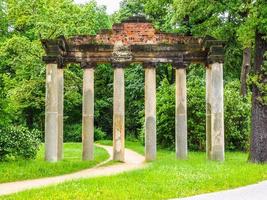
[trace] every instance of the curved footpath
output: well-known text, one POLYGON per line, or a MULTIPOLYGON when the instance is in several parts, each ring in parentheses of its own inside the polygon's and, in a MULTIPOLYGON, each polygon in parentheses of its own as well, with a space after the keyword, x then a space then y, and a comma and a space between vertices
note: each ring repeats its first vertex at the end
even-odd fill
POLYGON ((142 168, 146 166, 144 156, 141 155, 129 149, 125 149, 125 162, 116 164, 109 166, 102 166, 112 160, 112 154, 113 150, 111 146, 96 145, 103 148, 107 151, 109 155, 109 159, 103 162, 92 168, 80 171, 75 173, 59 176, 47 178, 43 178, 31 180, 22 181, 7 183, 0 184, 0 195, 6 195, 26 190, 36 188, 62 183, 66 181, 96 177, 113 175, 132 170, 142 168))
POLYGON ((178 200, 266 200, 267 198, 267 181, 264 181, 257 184, 255 184, 247 186, 229 190, 218 192, 211 193, 199 195, 191 197, 175 199, 178 200))
MULTIPOLYGON (((54 177, 37 179, 33 180, 22 181, 7 183, 0 184, 0 195, 6 195, 30 189, 38 188, 46 186, 58 184, 67 181, 89 178, 104 176, 108 176, 113 175, 132 170, 142 168, 146 166, 144 156, 141 155, 129 149, 125 149, 125 157, 126 159, 124 163, 120 163, 109 166, 103 166, 108 162, 112 160, 112 154, 113 150, 111 146, 96 145, 103 148, 107 151, 109 155, 109 159, 103 162, 92 168, 80 171, 75 173, 59 176, 54 177)), ((190 197, 175 199, 178 200, 267 200, 267 180, 260 183, 234 189, 225 191, 217 192, 190 197)))

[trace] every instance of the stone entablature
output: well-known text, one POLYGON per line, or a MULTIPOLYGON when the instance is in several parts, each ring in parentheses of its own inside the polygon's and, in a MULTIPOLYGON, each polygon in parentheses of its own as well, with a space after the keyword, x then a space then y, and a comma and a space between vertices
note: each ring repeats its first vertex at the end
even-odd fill
POLYGON ((216 59, 223 60, 223 56, 224 46, 223 42, 210 37, 202 37, 182 36, 177 34, 160 32, 155 29, 151 23, 143 17, 133 17, 118 24, 114 24, 111 30, 102 30, 99 34, 90 36, 77 36, 66 38, 62 36, 53 40, 42 40, 42 42, 47 54, 44 58, 44 61, 48 63, 59 63, 60 66, 70 63, 80 63, 84 61, 99 63, 104 63, 117 62, 116 58, 122 58, 124 59, 118 62, 126 61, 132 63, 141 63, 151 61, 157 63, 182 63, 182 65, 187 65, 191 63, 209 63, 207 59, 216 59), (118 52, 118 43, 121 49, 118 52), (212 56, 215 52, 216 56, 212 56))
POLYGON ((157 142, 156 125, 156 67, 161 63, 171 63, 175 71, 176 82, 175 133, 176 155, 177 159, 187 159, 187 101, 186 68, 190 63, 201 63, 206 65, 206 127, 207 155, 210 160, 224 161, 224 126, 223 93, 223 75, 224 43, 211 37, 194 37, 160 32, 154 29, 151 23, 141 16, 130 18, 119 24, 115 24, 111 30, 104 30, 94 36, 77 36, 66 38, 62 36, 53 40, 41 40, 47 55, 42 59, 47 63, 46 72, 46 103, 45 136, 46 161, 55 162, 63 158, 63 115, 64 81, 63 68, 69 63, 78 63, 84 71, 83 82, 83 101, 82 124, 83 160, 94 160, 94 71, 99 63, 111 63, 114 69, 113 117, 113 160, 124 161, 125 131, 125 91, 124 68, 133 63, 141 63, 144 68, 145 84, 144 89, 145 95, 145 156, 147 161, 156 160, 156 146, 157 142))

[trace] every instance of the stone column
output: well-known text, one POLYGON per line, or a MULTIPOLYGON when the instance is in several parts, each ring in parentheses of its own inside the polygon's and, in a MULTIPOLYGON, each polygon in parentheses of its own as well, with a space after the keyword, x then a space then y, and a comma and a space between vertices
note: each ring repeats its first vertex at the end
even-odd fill
POLYGON ((157 144, 156 137, 156 67, 154 64, 148 65, 150 64, 145 64, 145 116, 145 155, 146 161, 152 161, 156 159, 156 142, 157 144))
POLYGON ((62 160, 63 158, 63 143, 64 145, 63 138, 63 122, 64 104, 64 69, 62 68, 58 68, 57 75, 58 75, 57 79, 58 77, 58 160, 62 160))
POLYGON ((176 128, 175 126, 176 136, 176 157, 179 159, 186 159, 187 157, 187 98, 186 75, 186 71, 185 67, 181 68, 176 68, 176 109, 175 120, 176 128))
MULTIPOLYGON (((213 62, 215 63, 210 64, 210 68, 209 70, 211 71, 206 73, 211 75, 208 75, 207 79, 209 79, 207 82, 207 88, 208 92, 207 99, 209 99, 210 103, 210 125, 209 122, 209 118, 207 115, 207 130, 211 132, 210 135, 210 142, 209 140, 210 146, 207 147, 210 148, 209 155, 208 157, 212 160, 223 161, 224 161, 224 99, 223 94, 224 96, 223 83, 223 64, 218 62, 213 62)), ((207 114, 209 114, 209 104, 207 107, 207 114)))
POLYGON ((58 83, 57 64, 47 64, 46 71, 46 100, 45 121, 45 160, 49 162, 56 162, 58 159, 57 150, 58 152, 58 83))
POLYGON ((87 64, 81 67, 85 68, 84 69, 83 84, 83 109, 82 130, 82 134, 83 152, 82 154, 83 160, 93 160, 94 158, 94 68, 92 64, 87 64))
POLYGON ((211 146, 212 148, 211 141, 211 101, 210 97, 211 93, 211 67, 209 64, 206 68, 206 151, 207 157, 210 161, 211 157, 211 146))
POLYGON ((114 70, 114 88, 113 109, 113 160, 122 161, 123 163, 124 159, 125 137, 125 100, 124 71, 123 66, 120 66, 116 64, 113 64, 114 70))

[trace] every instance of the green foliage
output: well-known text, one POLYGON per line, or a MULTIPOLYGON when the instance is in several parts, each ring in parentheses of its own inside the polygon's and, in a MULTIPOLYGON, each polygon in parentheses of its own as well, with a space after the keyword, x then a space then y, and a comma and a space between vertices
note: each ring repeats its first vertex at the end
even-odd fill
MULTIPOLYGON (((75 127, 76 124, 82 124, 82 115, 81 117, 82 109, 82 91, 83 83, 82 85, 83 74, 83 70, 78 66, 80 65, 71 65, 66 69, 64 71, 64 124, 69 125, 68 127, 73 125, 75 127)), ((76 140, 67 140, 70 141, 78 141, 76 140)), ((75 134, 70 132, 69 132, 69 134, 75 134)))
POLYGON ((96 68, 95 73, 95 122, 95 126, 102 129, 105 133, 107 133, 109 138, 112 138, 112 128, 113 122, 112 124, 113 114, 113 70, 111 66, 109 65, 100 65, 96 68))
POLYGON ((226 84, 225 87, 224 99, 225 107, 225 136, 226 148, 229 150, 240 150, 244 151, 248 150, 249 144, 249 140, 251 121, 251 105, 250 98, 251 100, 251 95, 249 92, 248 97, 244 98, 240 96, 239 91, 240 85, 239 81, 233 81, 226 84))
POLYGON ((206 122, 206 113, 205 90, 205 68, 202 66, 197 65, 193 65, 189 67, 188 75, 187 88, 188 110, 188 144, 190 149, 197 150, 205 150, 206 140, 205 132, 206 122))
POLYGON ((17 126, 19 127, 13 127, 1 128, 0 131, 0 160, 15 159, 34 159, 36 156, 39 149, 40 141, 40 133, 38 130, 34 129, 30 131, 29 129, 21 126, 17 126))
MULTIPOLYGON (((44 131, 45 86, 45 66, 41 59, 44 53, 40 40, 42 38, 54 38, 60 35, 71 36, 69 35, 95 34, 101 29, 110 27, 110 23, 107 15, 103 7, 98 7, 95 1, 91 1, 84 5, 75 4, 72 0, 61 0, 57 1, 47 0, 31 0, 27 1, 23 0, 0 0, 0 103, 0 125, 7 125, 11 123, 16 124, 21 124, 30 128, 37 128, 44 131)), ((76 65, 72 65, 64 71, 65 81, 65 97, 64 102, 65 110, 65 122, 68 124, 74 124, 81 123, 82 83, 82 70, 76 65)))
POLYGON ((173 127, 175 127, 175 99, 173 96, 175 93, 175 88, 174 86, 169 84, 167 80, 168 79, 164 79, 161 84, 162 85, 158 88, 157 97, 157 139, 159 144, 164 147, 169 147, 173 148, 175 144, 175 135, 173 131, 173 127))
POLYGON ((81 142, 82 140, 82 125, 80 124, 65 124, 64 127, 64 142, 81 142))
MULTIPOLYGON (((225 84, 225 98, 225 130, 226 150, 239 150, 243 151, 247 150, 249 141, 250 121, 250 116, 251 104, 249 100, 250 96, 246 99, 242 98, 239 94, 240 83, 237 81, 232 81, 225 84)), ((194 150, 205 150, 206 140, 205 132, 206 122, 205 84, 204 73, 205 69, 200 66, 194 65, 189 68, 187 84, 188 88, 187 93, 188 113, 188 141, 189 149, 194 150)), ((165 78, 158 89, 157 96, 157 136, 158 144, 163 147, 174 149, 175 145, 175 86, 170 84, 165 78)), ((143 130, 140 137, 143 139, 144 130, 143 130)))
POLYGON ((126 133, 128 138, 130 137, 134 137, 136 138, 138 136, 140 127, 142 127, 143 123, 139 119, 143 117, 144 111, 143 113, 144 107, 144 71, 141 65, 133 65, 125 71, 125 90, 126 98, 125 102, 126 108, 126 133))
POLYGON ((95 141, 97 141, 101 140, 106 139, 106 134, 103 130, 102 132, 102 129, 98 128, 95 128, 94 133, 94 137, 95 141))
POLYGON ((40 59, 43 51, 39 42, 35 41, 30 41, 27 37, 15 35, 5 41, 0 48, 0 68, 3 72, 2 77, 2 82, 4 87, 3 92, 3 96, 6 98, 4 108, 7 114, 9 115, 3 116, 3 118, 12 117, 14 121, 24 124, 32 128, 34 123, 41 123, 42 112, 44 105, 44 99, 43 97, 44 93, 45 83, 43 78, 45 71, 40 59), (24 116, 25 121, 23 122, 20 115, 24 116))
MULTIPOLYGON (((66 124, 64 128, 64 142, 82 142, 82 124, 80 123, 78 124, 66 124)), ((101 128, 95 128, 94 133, 94 140, 96 141, 106 139, 107 135, 101 128)))

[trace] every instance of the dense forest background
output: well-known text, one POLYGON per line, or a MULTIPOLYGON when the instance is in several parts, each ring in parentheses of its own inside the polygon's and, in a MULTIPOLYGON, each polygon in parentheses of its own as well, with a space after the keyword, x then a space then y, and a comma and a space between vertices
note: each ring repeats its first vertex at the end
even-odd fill
MULTIPOLYGON (((224 73, 225 93, 225 124, 226 146, 228 150, 248 150, 251 119, 251 92, 240 93, 240 77, 244 77, 244 52, 250 52, 254 47, 255 28, 259 19, 266 19, 262 13, 267 13, 266 6, 258 10, 265 1, 241 1, 237 0, 215 1, 193 0, 126 0, 122 1, 120 10, 111 16, 108 16, 104 7, 100 7, 93 1, 83 5, 77 5, 71 0, 0 0, 0 126, 22 126, 31 130, 38 129, 43 136, 44 128, 45 86, 45 64, 41 61, 44 54, 40 39, 57 37, 61 35, 70 36, 74 35, 95 34, 101 29, 111 28, 112 24, 135 14, 143 14, 149 18, 157 29, 167 32, 174 32, 183 35, 203 36, 208 35, 226 41, 224 73)), ((193 150, 205 150, 205 66, 199 65, 190 65, 187 71, 188 97, 188 126, 189 148, 193 150)), ((157 69, 157 132, 158 144, 167 148, 174 148, 175 136, 175 104, 174 71, 170 65, 159 65, 157 69)), ((144 108, 144 72, 142 66, 132 64, 126 71, 125 77, 126 81, 126 138, 134 140, 143 140, 144 108)), ((82 78, 83 72, 79 65, 70 65, 65 69, 64 136, 64 141, 81 141, 82 99, 82 78)), ((111 65, 99 65, 95 72, 95 139, 112 138, 113 70, 111 65)), ((262 32, 267 31, 262 28, 262 32)), ((250 57, 254 56, 250 53, 250 57)))

